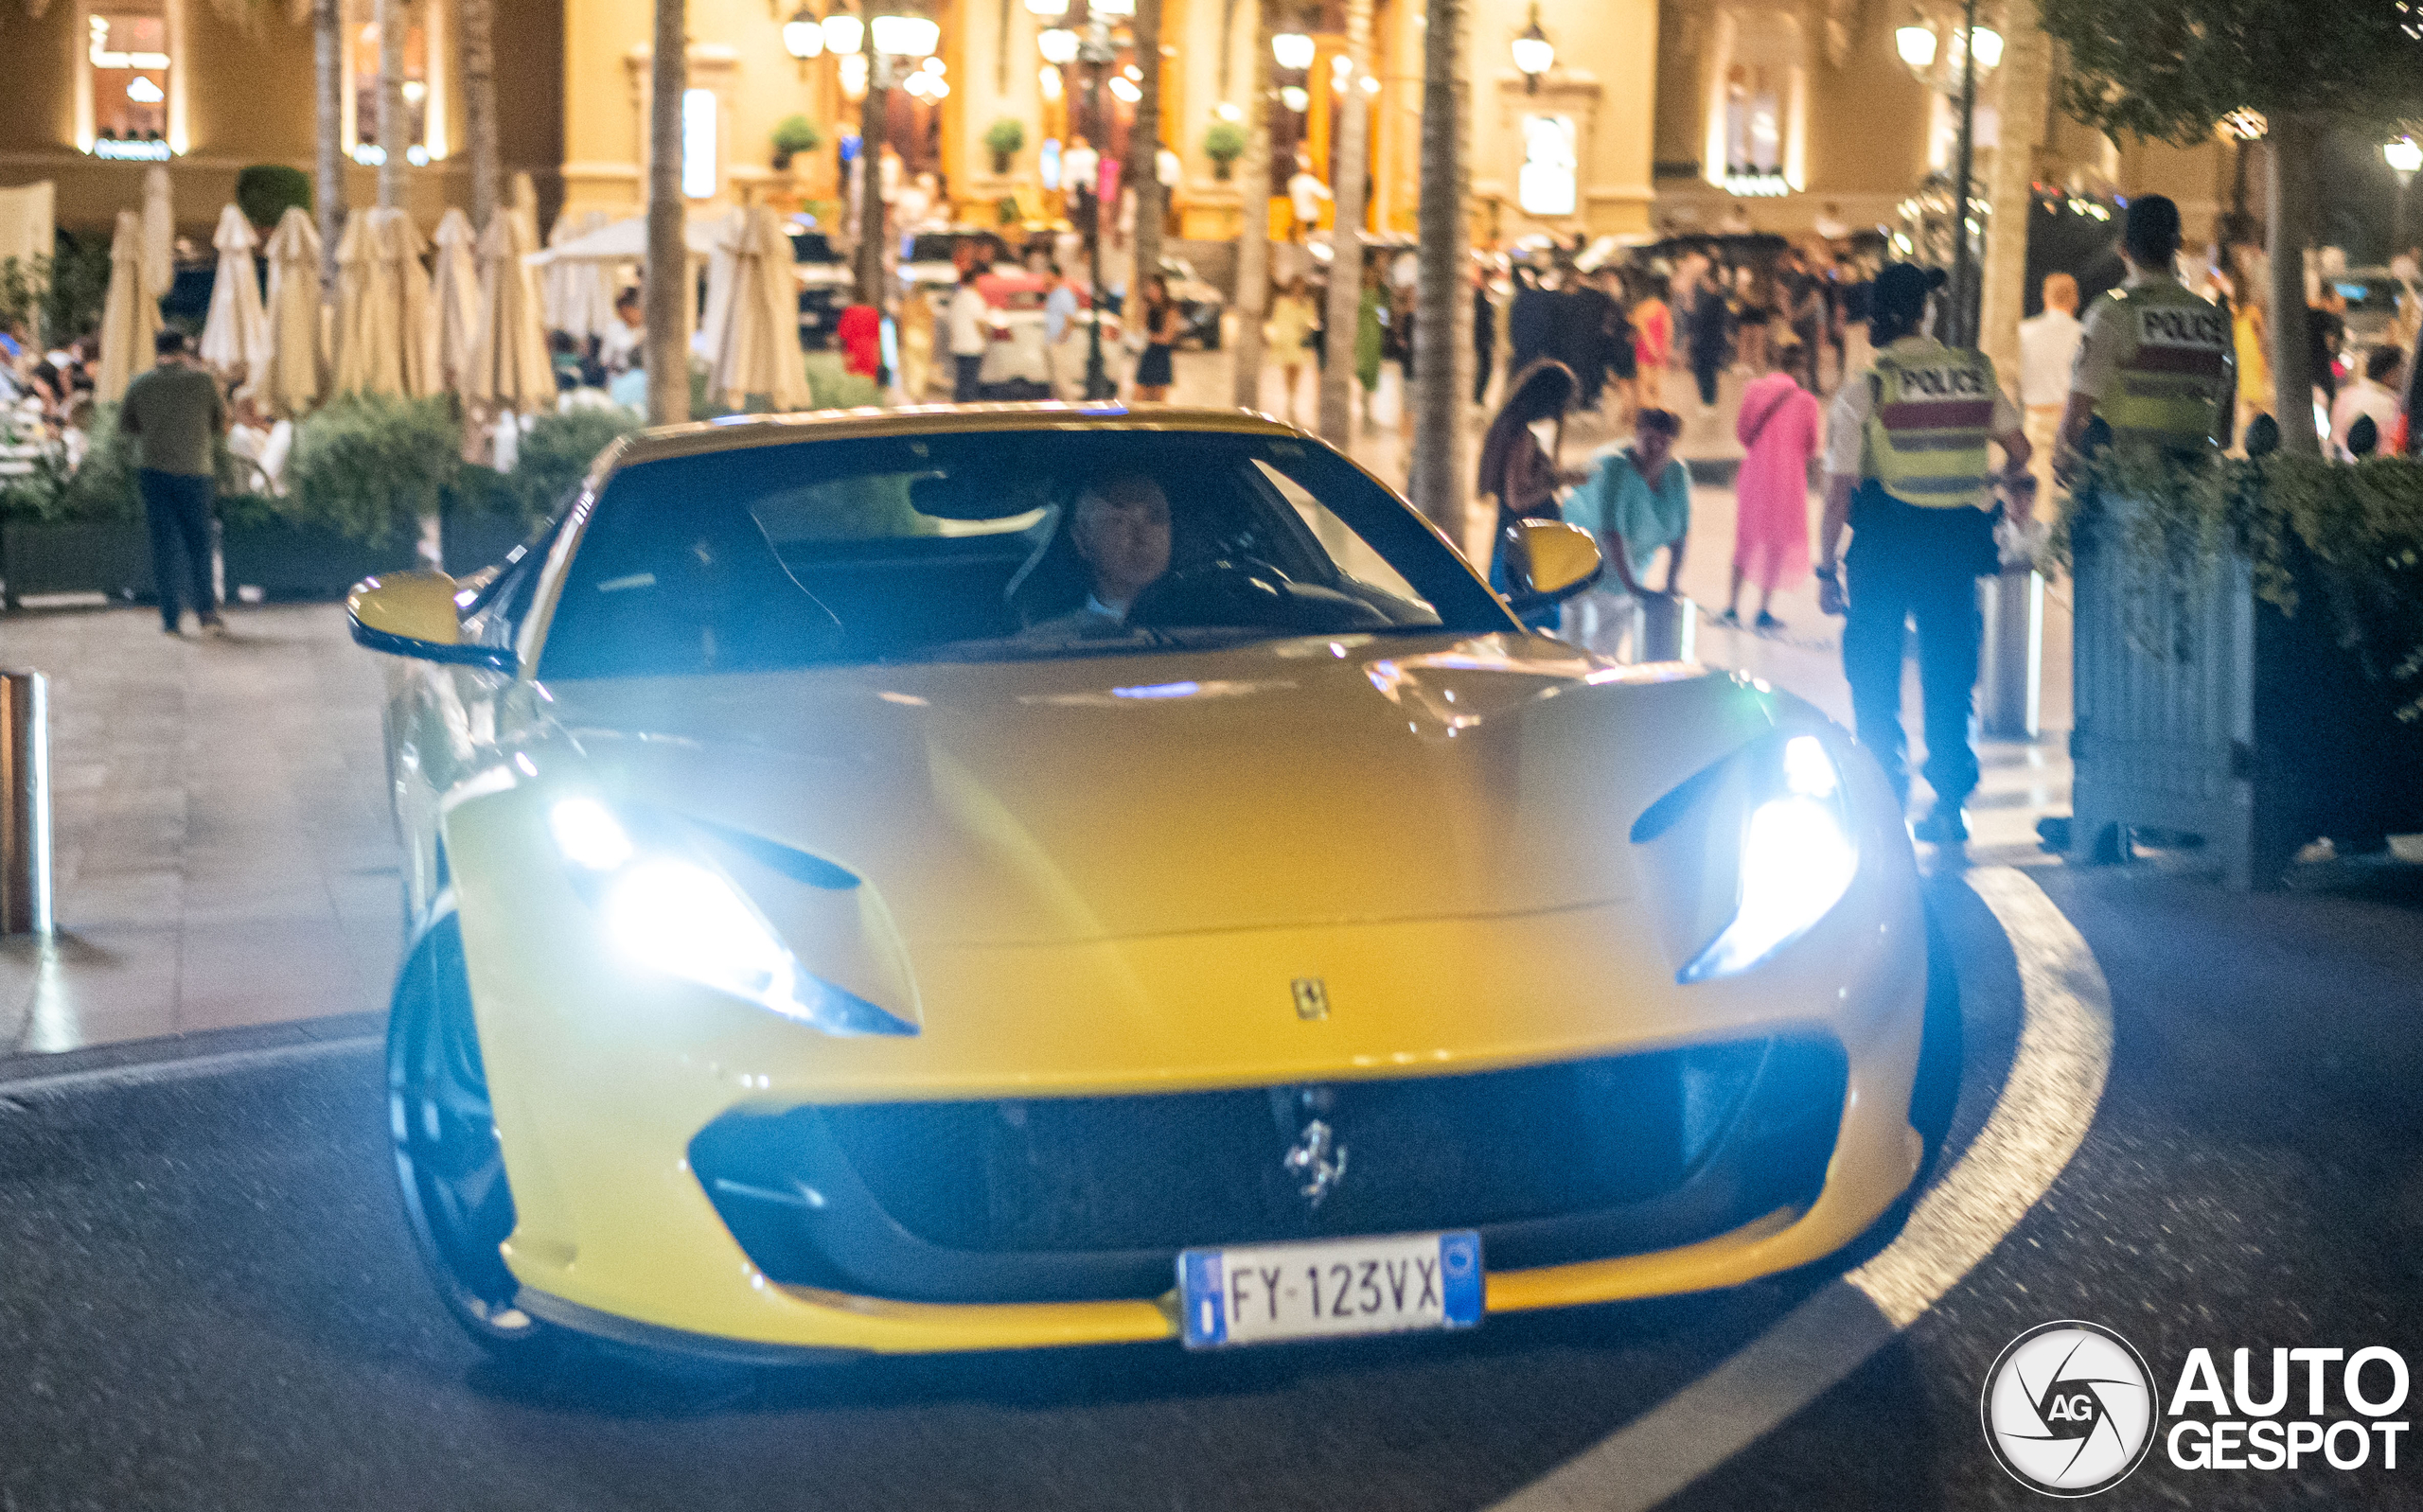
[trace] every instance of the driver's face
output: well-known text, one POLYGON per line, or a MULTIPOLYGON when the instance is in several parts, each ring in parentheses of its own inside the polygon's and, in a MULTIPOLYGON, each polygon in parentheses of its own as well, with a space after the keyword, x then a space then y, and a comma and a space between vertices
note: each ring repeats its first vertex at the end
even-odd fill
POLYGON ((1089 509, 1073 539, 1080 554, 1093 571, 1095 596, 1106 605, 1123 605, 1167 571, 1173 548, 1169 504, 1160 488, 1147 478, 1118 479, 1102 488, 1102 501, 1089 509))

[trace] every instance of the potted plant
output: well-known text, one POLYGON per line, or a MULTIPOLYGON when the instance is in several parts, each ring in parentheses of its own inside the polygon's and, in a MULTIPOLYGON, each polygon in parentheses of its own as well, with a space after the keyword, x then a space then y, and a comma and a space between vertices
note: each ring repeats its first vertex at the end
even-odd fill
POLYGON ((1223 120, 1214 122, 1207 129, 1202 145, 1205 153, 1213 163, 1215 178, 1226 181, 1231 178, 1235 162, 1243 155, 1247 146, 1247 134, 1238 123, 1223 120))
POLYGON ((997 177, 1009 174, 1012 157, 1025 147, 1026 137, 1024 125, 1015 118, 1003 117, 993 123, 984 133, 983 142, 991 153, 993 172, 997 177))
POLYGON ((823 143, 822 133, 806 116, 794 114, 778 122, 771 134, 772 167, 776 171, 787 171, 795 155, 815 152, 823 143))
POLYGON ((230 590, 252 587, 268 598, 336 598, 364 576, 420 565, 446 494, 462 467, 460 428, 448 400, 360 396, 342 398, 311 413, 298 427, 287 475, 291 492, 263 510, 226 521, 221 546, 230 590))
POLYGON ((25 596, 98 591, 118 602, 149 597, 153 591, 148 539, 132 465, 116 439, 115 404, 96 410, 82 466, 70 469, 62 449, 44 446, 33 460, 32 472, 0 488, 0 573, 8 606, 14 608, 25 596))

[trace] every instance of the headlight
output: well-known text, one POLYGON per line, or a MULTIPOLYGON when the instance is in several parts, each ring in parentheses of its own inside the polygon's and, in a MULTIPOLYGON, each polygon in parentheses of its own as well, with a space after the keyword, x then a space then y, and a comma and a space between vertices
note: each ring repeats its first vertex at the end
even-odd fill
POLYGON ((1732 920, 1676 976, 1686 984, 1741 972, 1760 963, 1810 928, 1841 900, 1857 871, 1858 856, 1845 814, 1840 772, 1816 736, 1789 737, 1775 757, 1742 828, 1738 905, 1732 920))
POLYGON ((643 968, 689 980, 838 1035, 914 1035, 916 1026, 804 971, 771 925, 741 891, 712 867, 660 849, 641 850, 613 812, 592 798, 560 800, 549 813, 549 828, 561 854, 597 908, 604 930, 617 951, 643 968))

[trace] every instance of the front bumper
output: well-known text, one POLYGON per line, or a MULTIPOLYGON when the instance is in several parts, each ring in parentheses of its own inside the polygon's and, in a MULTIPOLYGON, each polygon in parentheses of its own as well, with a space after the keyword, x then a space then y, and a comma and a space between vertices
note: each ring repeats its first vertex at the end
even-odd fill
MULTIPOLYGON (((1377 1231, 1483 1226, 1490 1311, 1615 1301, 1728 1286, 1822 1258, 1866 1230, 1908 1186, 1920 1146, 1906 1118, 1924 1014, 1923 934, 1913 887, 1862 885, 1820 928, 1749 978, 1682 988, 1577 982, 1571 961, 1642 958, 1635 911, 1612 906, 1530 920, 1362 926, 1352 963, 1327 940, 1338 999, 1405 1004, 1385 1023, 1293 1026, 1266 1051, 1242 1041, 1179 1078, 1134 1070, 1142 1050, 1112 1017, 1091 1059, 1071 1046, 1065 1077, 984 1080, 967 1071, 882 1086, 865 1058, 916 1054, 920 1041, 838 1042, 700 993, 675 1004, 615 1005, 562 961, 482 930, 479 910, 465 910, 473 992, 520 1223, 505 1254, 533 1314, 594 1332, 681 1342, 708 1352, 981 1350, 1174 1339, 1179 1327, 1165 1295, 1171 1245, 1247 1241, 1270 1231, 1236 1216, 1058 1263, 1027 1252, 949 1253, 972 1233, 911 1213, 925 1232, 854 1193, 812 1140, 773 1141, 783 1157, 764 1169, 765 1140, 729 1139, 733 1130, 830 1134, 834 1118, 910 1120, 939 1106, 1161 1099, 1251 1098, 1317 1084, 1380 1100, 1495 1072, 1521 1078, 1696 1046, 1794 1045, 1827 1065, 1816 1099, 1828 1128, 1788 1127, 1778 1143, 1718 1141, 1687 1182, 1593 1191, 1555 1211, 1378 1204, 1377 1231), (798 1197, 801 1161, 821 1159, 844 1241, 798 1243, 797 1217, 713 1186, 717 1180, 798 1197), (1424 1048, 1443 1038, 1423 1006, 1465 994, 1507 1004, 1494 1020, 1459 1056, 1424 1048)), ((1206 980, 1200 940, 1038 949, 1023 966, 1064 983, 1118 976, 1218 999, 1231 984, 1206 980)), ((921 962, 929 1033, 941 1033, 945 1000, 984 991, 1010 963, 994 952, 921 962)), ((1284 930, 1222 941, 1223 960, 1253 978, 1306 958, 1312 943, 1284 930)))

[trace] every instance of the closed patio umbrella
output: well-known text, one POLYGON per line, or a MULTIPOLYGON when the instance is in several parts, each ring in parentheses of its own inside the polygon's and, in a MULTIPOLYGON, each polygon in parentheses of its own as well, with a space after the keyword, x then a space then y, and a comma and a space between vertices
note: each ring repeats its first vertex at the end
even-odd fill
POLYGON ((479 241, 479 321, 467 379, 461 392, 469 402, 490 413, 534 413, 554 404, 556 389, 535 278, 525 259, 535 249, 527 224, 517 212, 495 215, 479 241))
MULTIPOLYGON (((391 335, 381 342, 374 316, 380 303, 372 294, 375 265, 371 211, 358 208, 350 212, 334 255, 338 284, 334 321, 335 366, 332 390, 339 395, 401 392, 398 350, 391 335)), ((390 296, 383 304, 391 313, 397 302, 390 296)))
POLYGON ((539 214, 539 201, 534 180, 528 170, 516 170, 510 178, 509 210, 521 221, 523 229, 523 244, 535 251, 540 244, 539 214))
POLYGON ((480 275, 476 260, 477 237, 465 212, 458 208, 447 210, 433 237, 434 252, 431 294, 436 328, 436 365, 444 388, 466 394, 473 348, 480 328, 481 308, 480 275))
MULTIPOLYGON (((604 333, 613 319, 613 290, 618 278, 611 265, 583 259, 555 261, 548 265, 545 289, 545 319, 550 329, 564 331, 580 340, 604 333)), ((612 223, 605 212, 593 210, 576 214, 569 210, 560 215, 548 239, 551 248, 568 245, 612 223)))
POLYGON ((260 238, 240 209, 233 203, 223 208, 213 240, 219 255, 209 309, 198 347, 201 360, 228 378, 249 379, 267 372, 271 360, 270 332, 253 254, 260 238))
POLYGON ((402 392, 412 397, 429 397, 447 392, 439 360, 439 330, 430 274, 422 260, 430 248, 406 212, 398 208, 375 212, 380 232, 377 254, 382 263, 393 264, 393 276, 399 302, 396 323, 399 347, 402 392))
POLYGON ((735 208, 713 225, 706 263, 704 298, 695 325, 691 343, 693 354, 706 362, 712 371, 722 360, 722 343, 732 327, 731 311, 737 264, 734 249, 745 234, 751 212, 748 208, 735 208))
POLYGON ((790 242, 773 210, 759 205, 745 212, 725 242, 734 263, 732 290, 722 331, 716 339, 711 383, 735 408, 753 396, 763 396, 776 412, 803 409, 812 403, 799 338, 797 290, 790 242))
POLYGON ((267 313, 270 353, 266 365, 256 369, 250 388, 272 413, 284 418, 298 417, 317 403, 329 379, 323 317, 322 243, 310 212, 296 206, 288 207, 264 250, 269 265, 269 296, 267 313))
POLYGON ((158 301, 160 290, 150 287, 146 279, 143 215, 133 210, 118 212, 111 256, 111 273, 101 323, 99 369, 96 378, 96 399, 105 404, 119 401, 133 376, 154 365, 153 339, 161 324, 158 301))
POLYGON ((146 170, 142 208, 142 241, 145 278, 156 297, 167 293, 174 278, 174 224, 170 176, 167 167, 155 166, 146 170))

